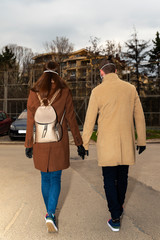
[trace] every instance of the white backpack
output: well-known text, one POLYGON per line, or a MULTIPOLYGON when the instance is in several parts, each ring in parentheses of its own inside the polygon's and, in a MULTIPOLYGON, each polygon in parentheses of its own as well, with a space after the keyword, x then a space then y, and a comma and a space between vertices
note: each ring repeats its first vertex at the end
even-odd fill
POLYGON ((56 142, 61 140, 62 136, 62 124, 65 112, 64 112, 61 120, 59 124, 59 122, 57 122, 57 115, 55 109, 51 106, 53 102, 57 96, 60 90, 57 90, 50 101, 48 99, 48 104, 46 107, 43 102, 43 101, 38 93, 37 94, 38 97, 40 101, 40 105, 37 109, 35 113, 34 119, 35 121, 35 142, 39 143, 56 142))

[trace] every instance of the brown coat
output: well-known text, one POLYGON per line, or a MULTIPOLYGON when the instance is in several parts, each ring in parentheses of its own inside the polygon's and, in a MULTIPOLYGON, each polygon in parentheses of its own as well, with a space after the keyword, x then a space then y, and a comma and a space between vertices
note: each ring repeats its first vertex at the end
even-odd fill
POLYGON ((135 161, 135 141, 134 120, 135 122, 138 138, 136 143, 140 146, 146 146, 146 132, 144 115, 142 107, 136 90, 134 86, 126 82, 119 79, 116 73, 105 74, 102 84, 101 84, 94 88, 91 94, 87 112, 83 132, 83 145, 87 150, 89 146, 89 141, 93 130, 97 115, 98 113, 99 115, 98 119, 97 146, 98 162, 99 166, 133 165, 135 161))
POLYGON ((25 148, 29 148, 33 146, 33 158, 35 167, 41 171, 45 172, 49 171, 56 171, 65 169, 69 167, 69 145, 68 128, 68 124, 71 130, 74 140, 74 141, 77 146, 82 144, 82 140, 77 123, 74 111, 73 103, 71 94, 70 89, 66 88, 62 89, 54 101, 52 105, 56 111, 58 117, 58 121, 60 121, 65 109, 65 115, 62 126, 63 130, 63 135, 62 140, 58 142, 44 143, 33 143, 33 136, 34 116, 36 110, 40 104, 36 93, 30 90, 30 92, 27 104, 27 129, 25 143, 25 148))

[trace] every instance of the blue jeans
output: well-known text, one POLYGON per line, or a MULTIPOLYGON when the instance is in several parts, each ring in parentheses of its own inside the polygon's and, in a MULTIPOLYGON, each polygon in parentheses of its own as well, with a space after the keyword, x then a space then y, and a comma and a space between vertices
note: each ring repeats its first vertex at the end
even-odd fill
POLYGON ((106 197, 108 203, 108 207, 111 214, 112 219, 115 219, 120 218, 121 215, 123 211, 123 206, 125 198, 126 190, 127 190, 128 178, 128 174, 129 166, 127 165, 120 165, 118 166, 114 166, 102 167, 102 172, 104 180, 104 186, 106 197))
POLYGON ((41 188, 43 197, 47 211, 48 214, 55 214, 55 212, 57 205, 60 192, 61 188, 61 177, 62 171, 60 170, 61 171, 47 172, 41 172, 41 188))

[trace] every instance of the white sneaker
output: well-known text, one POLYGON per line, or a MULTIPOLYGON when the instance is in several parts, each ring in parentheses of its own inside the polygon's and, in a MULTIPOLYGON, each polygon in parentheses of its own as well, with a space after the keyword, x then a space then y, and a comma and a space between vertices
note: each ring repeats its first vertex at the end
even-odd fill
POLYGON ((48 231, 48 233, 51 233, 58 232, 58 227, 57 229, 55 217, 52 213, 51 215, 46 215, 45 220, 46 220, 46 224, 48 231))

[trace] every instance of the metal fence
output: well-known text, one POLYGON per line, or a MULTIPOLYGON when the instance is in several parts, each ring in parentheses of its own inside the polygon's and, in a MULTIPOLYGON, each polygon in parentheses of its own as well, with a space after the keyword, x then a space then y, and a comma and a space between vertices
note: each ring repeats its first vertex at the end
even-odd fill
POLYGON ((19 73, 14 71, 8 71, 6 72, 0 72, 0 110, 2 110, 6 112, 10 117, 17 117, 26 107, 27 100, 28 94, 28 86, 27 79, 19 75, 19 73))
POLYGON ((153 127, 160 128, 160 95, 150 95, 146 96, 142 96, 140 97, 144 112, 145 116, 146 124, 148 127, 153 127))
MULTIPOLYGON (((42 72, 39 70, 34 70, 30 72, 29 76, 22 76, 17 72, 14 71, 0 72, 0 110, 4 111, 11 117, 16 117, 26 108, 29 89, 32 84, 38 79, 42 72)), ((78 124, 81 126, 83 126, 84 121, 89 99, 90 94, 93 87, 91 82, 79 81, 72 81, 67 83, 68 84, 72 92, 75 110, 77 118, 78 124)), ((147 89, 147 90, 153 94, 147 95, 142 91, 141 101, 145 113, 146 123, 148 127, 160 127, 160 94, 158 95, 147 89)), ((153 81, 151 88, 154 89, 155 87, 155 82, 153 81)), ((145 86, 146 89, 146 85, 141 87, 143 91, 145 86)))

